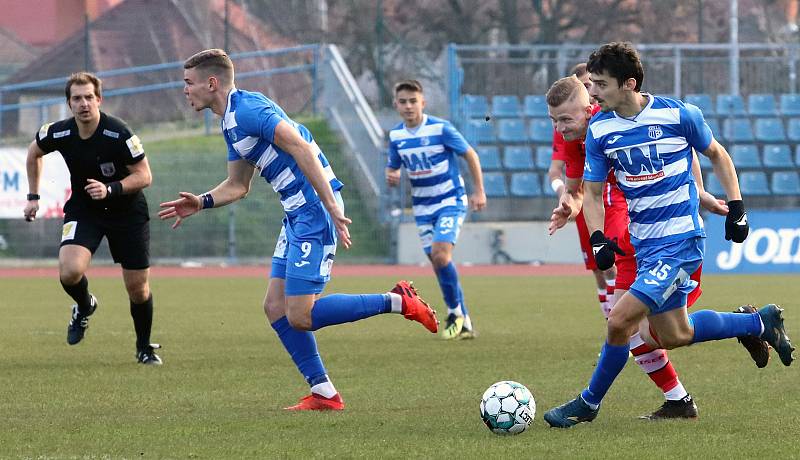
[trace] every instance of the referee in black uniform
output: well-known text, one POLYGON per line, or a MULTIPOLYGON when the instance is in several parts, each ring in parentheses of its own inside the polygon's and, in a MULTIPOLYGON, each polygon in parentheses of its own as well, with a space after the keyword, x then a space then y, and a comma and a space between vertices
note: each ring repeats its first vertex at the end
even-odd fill
POLYGON ((39 208, 39 186, 44 154, 59 150, 69 170, 72 193, 64 208, 65 215, 59 254, 59 274, 63 290, 76 301, 68 327, 67 341, 72 346, 82 341, 90 317, 96 310, 98 303, 94 295, 90 294, 85 273, 103 237, 107 238, 113 261, 121 264, 124 283, 130 300, 130 310, 136 334, 137 361, 142 364, 159 365, 163 362, 153 350, 160 346, 150 343, 153 309, 153 301, 149 286, 149 212, 143 189, 151 184, 151 172, 140 141, 122 120, 101 112, 102 86, 100 79, 90 73, 81 72, 70 75, 65 88, 66 100, 74 117, 43 125, 28 148, 27 165, 29 192, 24 213, 26 220, 33 221, 39 208))

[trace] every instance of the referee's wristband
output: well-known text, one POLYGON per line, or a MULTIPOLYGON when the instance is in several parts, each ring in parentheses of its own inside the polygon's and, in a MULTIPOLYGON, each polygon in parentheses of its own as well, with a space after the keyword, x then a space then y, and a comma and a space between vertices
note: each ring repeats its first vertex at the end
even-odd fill
POLYGON ((201 209, 206 209, 215 207, 214 206, 214 200, 211 194, 210 193, 206 193, 201 195, 201 209))
POLYGON ((123 190, 122 185, 120 181, 116 181, 111 183, 106 184, 107 190, 107 197, 105 198, 110 198, 115 197, 121 195, 123 190))
POLYGON ((554 192, 557 193, 559 188, 565 185, 564 181, 559 178, 557 178, 552 181, 551 182, 551 187, 554 192))
POLYGON ((27 195, 27 200, 29 201, 33 201, 40 200, 40 198, 41 198, 39 194, 29 193, 27 195))

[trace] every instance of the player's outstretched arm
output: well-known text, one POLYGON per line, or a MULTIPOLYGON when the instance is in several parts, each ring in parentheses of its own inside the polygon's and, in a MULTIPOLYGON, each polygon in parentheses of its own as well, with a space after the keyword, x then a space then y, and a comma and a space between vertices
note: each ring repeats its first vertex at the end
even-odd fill
MULTIPOLYGON (((38 145, 34 139, 29 146, 26 161, 26 167, 29 187, 28 190, 29 195, 38 195, 43 161, 42 157, 46 154, 38 145)), ((39 199, 28 200, 23 212, 25 220, 29 222, 34 220, 39 208, 39 199)))
POLYGON ((343 211, 336 201, 329 181, 326 177, 321 164, 311 144, 301 137, 298 131, 286 122, 282 120, 275 126, 273 143, 279 148, 292 155, 304 175, 312 185, 332 219, 337 231, 339 240, 345 248, 350 248, 351 242, 348 226, 352 221, 344 215, 343 211))
POLYGON ((158 215, 161 220, 176 218, 175 222, 172 226, 173 229, 178 227, 184 219, 189 217, 204 209, 224 206, 243 198, 248 194, 255 168, 244 160, 228 161, 228 177, 215 188, 199 196, 188 192, 180 192, 178 199, 160 204, 161 210, 158 215))
POLYGON ((484 189, 482 170, 479 157, 473 148, 469 147, 464 156, 473 179, 473 191, 469 198, 469 204, 472 211, 480 211, 486 207, 487 201, 484 189))

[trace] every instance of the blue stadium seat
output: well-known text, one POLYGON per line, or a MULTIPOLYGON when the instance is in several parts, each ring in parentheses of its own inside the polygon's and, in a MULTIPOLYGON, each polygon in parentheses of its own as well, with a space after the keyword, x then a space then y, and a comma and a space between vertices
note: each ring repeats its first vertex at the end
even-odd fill
POLYGON ((541 185, 539 179, 538 174, 530 172, 518 172, 512 174, 510 190, 512 196, 525 197, 537 197, 542 195, 541 185))
POLYGON ((684 99, 684 102, 692 104, 698 107, 702 112, 705 117, 712 116, 716 113, 710 95, 702 93, 700 94, 687 94, 684 99))
POLYGON ((503 167, 508 170, 530 170, 535 168, 530 147, 526 146, 507 146, 504 151, 503 160, 503 167))
POLYGON ((549 119, 535 119, 531 121, 530 130, 530 141, 537 143, 546 143, 552 145, 553 135, 553 125, 549 119))
POLYGON ((800 195, 800 176, 797 171, 778 171, 773 174, 771 184, 773 193, 780 195, 800 195))
POLYGON ((464 113, 467 118, 482 118, 489 114, 488 103, 486 96, 482 95, 475 95, 465 94, 462 98, 463 107, 464 113))
POLYGON ((493 123, 488 123, 482 120, 472 120, 467 123, 465 135, 466 138, 469 143, 474 146, 484 144, 494 144, 497 140, 494 133, 493 123))
POLYGON ((723 133, 717 118, 705 118, 706 123, 710 128, 715 139, 719 142, 723 142, 724 136, 723 138, 723 133))
POLYGON ((774 168, 778 169, 783 168, 792 168, 795 166, 792 160, 790 147, 786 144, 776 144, 774 145, 765 145, 763 151, 763 163, 766 168, 774 168))
POLYGON ((488 172, 483 175, 485 194, 489 197, 506 197, 508 194, 504 174, 501 172, 488 172))
POLYGON ((761 171, 742 172, 739 177, 740 188, 743 195, 752 195, 762 196, 771 194, 765 172, 761 171))
POLYGON ((502 119, 497 122, 498 128, 498 138, 500 142, 514 143, 517 142, 523 142, 527 141, 525 126, 525 122, 521 119, 517 118, 511 118, 507 119, 502 119))
POLYGON ((723 127, 724 139, 730 143, 743 142, 753 142, 755 139, 753 132, 752 127, 748 118, 729 118, 724 120, 723 127))
POLYGON ((547 171, 549 169, 551 162, 553 150, 552 151, 552 146, 540 146, 536 148, 535 162, 536 168, 543 171, 547 171))
POLYGON ((734 115, 746 115, 746 112, 743 99, 740 95, 728 94, 721 94, 717 96, 716 113, 718 116, 723 117, 734 115))
POLYGON ((527 95, 524 99, 524 116, 532 118, 549 118, 548 107, 545 96, 541 95, 527 95))
POLYGON ((795 164, 800 166, 800 144, 798 144, 795 148, 795 164))
POLYGON ((778 118, 760 118, 755 121, 755 137, 757 141, 771 143, 780 142, 778 143, 786 142, 786 135, 782 121, 778 118))
POLYGON ((752 94, 748 96, 748 111, 751 116, 762 116, 773 117, 778 115, 775 98, 772 94, 752 94))
POLYGON ((496 146, 482 146, 477 151, 480 161, 482 170, 497 170, 502 168, 500 157, 499 148, 496 146))
POLYGON ((789 118, 787 126, 787 137, 789 141, 796 143, 800 143, 800 118, 789 118))
POLYGON ((780 110, 782 115, 787 116, 800 116, 800 94, 782 94, 780 100, 780 110))
POLYGON ((761 168, 761 162, 759 157, 758 148, 755 144, 738 144, 733 146, 730 152, 734 165, 738 169, 748 169, 761 168))
POLYGON ((492 115, 496 117, 520 117, 520 105, 517 96, 513 95, 496 95, 492 97, 492 115))
POLYGON ((709 172, 706 176, 704 180, 704 186, 705 190, 712 194, 716 196, 725 196, 725 191, 715 174, 709 172))

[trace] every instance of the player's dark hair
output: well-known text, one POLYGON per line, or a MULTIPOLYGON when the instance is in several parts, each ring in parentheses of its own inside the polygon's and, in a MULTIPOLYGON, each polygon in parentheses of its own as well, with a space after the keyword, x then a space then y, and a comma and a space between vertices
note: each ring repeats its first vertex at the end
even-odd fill
POLYGON ((94 88, 94 94, 98 99, 102 97, 102 82, 98 77, 91 73, 90 72, 79 72, 73 73, 68 79, 65 86, 65 93, 67 101, 69 102, 71 95, 71 87, 74 85, 79 85, 92 84, 94 88))
POLYGON ((232 83, 234 78, 234 67, 232 61, 225 51, 221 49, 208 49, 197 53, 185 60, 183 68, 188 69, 194 68, 206 75, 214 75, 222 78, 227 83, 232 83))
POLYGON ((568 75, 574 75, 578 78, 580 78, 588 73, 587 68, 587 64, 584 62, 575 65, 570 71, 568 75))
POLYGON ((423 88, 421 83, 417 80, 411 79, 403 80, 399 82, 394 85, 394 93, 395 95, 399 92, 404 90, 409 91, 423 93, 423 88))
POLYGON ((602 46, 591 54, 587 62, 587 70, 591 73, 606 73, 617 80, 619 86, 621 87, 624 81, 633 78, 636 82, 635 91, 640 91, 643 82, 644 74, 643 67, 638 52, 630 42, 612 42, 602 46))

